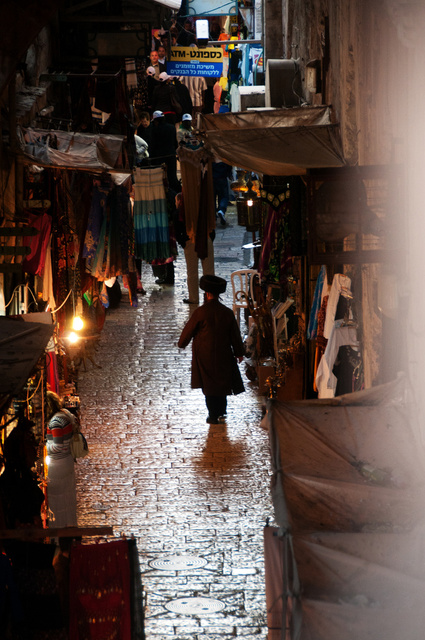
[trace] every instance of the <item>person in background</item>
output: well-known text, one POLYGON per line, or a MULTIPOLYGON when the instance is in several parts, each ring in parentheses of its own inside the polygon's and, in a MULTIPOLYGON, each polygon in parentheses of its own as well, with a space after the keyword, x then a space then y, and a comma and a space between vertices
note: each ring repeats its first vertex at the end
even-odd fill
POLYGON ((205 299, 204 304, 196 309, 183 329, 177 346, 183 350, 193 338, 192 355, 191 388, 202 388, 208 412, 206 422, 210 424, 217 424, 224 423, 227 410, 227 396, 231 394, 239 394, 245 391, 237 361, 242 362, 244 355, 244 348, 240 332, 233 311, 219 301, 219 295, 225 292, 226 286, 226 280, 213 275, 204 275, 200 281, 200 287, 205 293, 205 299))
POLYGON ((182 109, 182 114, 187 113, 192 115, 193 106, 192 101, 189 90, 185 85, 181 83, 180 79, 175 76, 173 82, 176 90, 179 102, 182 109))
POLYGON ((201 144, 193 134, 192 121, 192 117, 189 113, 185 113, 182 117, 182 121, 177 132, 177 141, 179 145, 189 146, 189 147, 194 149, 199 147, 201 144))
POLYGON ((166 69, 165 65, 159 62, 159 58, 158 51, 154 50, 152 50, 149 57, 150 61, 150 66, 154 68, 155 72, 155 78, 159 80, 160 73, 166 69))
POLYGON ((178 43, 178 30, 176 29, 171 29, 170 32, 171 42, 171 47, 180 46, 178 43))
POLYGON ((187 47, 196 44, 196 37, 193 31, 193 27, 192 22, 190 18, 185 20, 185 21, 178 35, 177 40, 178 45, 187 47))
POLYGON ((21 415, 16 426, 6 438, 2 447, 3 458, 0 455, 0 527, 7 529, 17 529, 30 526, 42 527, 41 510, 45 498, 34 470, 34 466, 38 458, 37 443, 33 430, 34 424, 23 415, 21 415))
POLYGON ((192 112, 192 116, 196 127, 196 119, 198 113, 202 112, 204 105, 204 93, 207 89, 207 84, 205 78, 200 76, 182 76, 178 79, 188 88, 192 101, 193 107, 192 112))
POLYGON ((219 113, 220 106, 222 93, 222 87, 218 78, 217 78, 213 87, 214 103, 213 109, 214 113, 219 113))
POLYGON ((225 217, 226 212, 229 201, 229 185, 228 180, 232 174, 232 166, 218 159, 212 163, 214 194, 216 210, 216 216, 222 226, 225 227, 227 223, 225 217))
POLYGON ((77 526, 77 511, 75 471, 74 466, 75 462, 71 452, 71 441, 78 424, 76 417, 63 407, 61 399, 55 392, 47 391, 47 417, 49 421, 47 427, 46 447, 50 460, 48 467, 48 482, 47 487, 48 505, 54 516, 53 526, 58 528, 71 527, 77 526))
POLYGON ((165 47, 161 44, 162 45, 159 45, 157 49, 158 55, 158 63, 166 68, 166 51, 165 47))
POLYGON ((154 111, 161 111, 163 114, 167 122, 174 125, 179 121, 182 113, 181 106, 178 99, 178 95, 175 87, 171 83, 171 78, 165 71, 160 73, 158 86, 155 87, 152 98, 152 107, 154 111))
POLYGON ((140 112, 136 112, 136 123, 137 125, 136 134, 146 142, 148 147, 148 152, 152 142, 152 129, 153 129, 149 113, 145 111, 140 112))
POLYGON ((170 188, 177 193, 181 191, 180 183, 177 178, 177 160, 176 156, 177 142, 176 131, 175 126, 167 122, 162 111, 156 110, 153 115, 153 119, 152 142, 149 151, 151 160, 155 160, 155 164, 165 163, 167 168, 167 177, 170 188))

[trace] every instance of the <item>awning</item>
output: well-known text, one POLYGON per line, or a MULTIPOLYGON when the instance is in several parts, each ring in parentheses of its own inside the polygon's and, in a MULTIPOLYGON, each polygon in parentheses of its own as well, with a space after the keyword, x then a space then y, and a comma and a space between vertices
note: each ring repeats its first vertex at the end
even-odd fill
POLYGON ((311 400, 292 402, 269 401, 268 409, 273 472, 272 489, 276 520, 281 529, 265 536, 266 552, 282 559, 266 565, 266 586, 269 614, 270 640, 281 639, 281 625, 291 624, 293 640, 355 640, 368 637, 377 640, 396 640, 400 637, 416 638, 425 621, 425 613, 422 605, 425 592, 423 569, 417 562, 425 543, 424 508, 425 465, 420 437, 410 420, 406 397, 406 380, 401 374, 395 381, 367 390, 327 400, 311 400), (274 575, 276 565, 280 574, 274 575))
POLYGON ((182 0, 152 0, 157 4, 159 4, 173 10, 174 11, 179 11, 182 3, 182 0))
POLYGON ((214 154, 229 164, 262 174, 273 175, 301 175, 306 173, 307 169, 317 168, 340 167, 345 164, 339 134, 339 125, 331 123, 329 106, 282 109, 257 110, 235 113, 213 114, 201 114, 200 119, 200 134, 214 154))
POLYGON ((112 135, 94 135, 71 132, 43 130, 39 129, 24 129, 23 133, 25 143, 24 150, 26 154, 34 159, 35 163, 39 160, 41 164, 49 166, 64 166, 72 168, 99 169, 112 169, 117 167, 123 147, 124 136, 112 135))
POLYGON ((22 130, 22 147, 26 157, 30 159, 35 164, 45 167, 57 167, 99 172, 115 172, 115 178, 119 177, 118 183, 120 184, 127 179, 131 174, 122 167, 122 162, 124 155, 124 136, 100 134, 95 135, 61 131, 54 131, 28 128, 22 130))
POLYGON ((0 395, 17 395, 22 389, 31 375, 38 360, 43 353, 53 333, 54 325, 35 322, 27 322, 20 318, 15 319, 0 317, 0 395))

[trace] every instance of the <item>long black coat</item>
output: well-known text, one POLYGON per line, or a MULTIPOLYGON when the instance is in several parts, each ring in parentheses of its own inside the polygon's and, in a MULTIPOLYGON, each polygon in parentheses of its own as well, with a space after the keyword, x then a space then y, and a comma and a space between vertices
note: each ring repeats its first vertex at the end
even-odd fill
POLYGON ((244 355, 244 348, 238 325, 232 311, 217 300, 206 301, 202 306, 195 310, 183 330, 178 343, 178 348, 185 348, 193 338, 192 354, 191 388, 201 388, 205 395, 220 396, 240 393, 245 390, 237 363, 236 358, 244 355))

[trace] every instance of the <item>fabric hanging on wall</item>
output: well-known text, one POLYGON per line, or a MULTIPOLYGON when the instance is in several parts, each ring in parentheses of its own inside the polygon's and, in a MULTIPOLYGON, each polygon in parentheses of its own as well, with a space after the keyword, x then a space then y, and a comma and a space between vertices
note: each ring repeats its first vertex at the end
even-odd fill
POLYGON ((104 218, 106 217, 106 207, 107 197, 111 187, 110 182, 96 179, 93 183, 92 199, 87 226, 82 257, 86 259, 86 266, 90 272, 96 252, 100 237, 100 234, 104 218))
POLYGON ((343 274, 338 273, 333 277, 332 285, 330 290, 324 329, 324 337, 329 339, 335 320, 339 317, 336 315, 337 309, 341 295, 347 298, 352 298, 351 289, 351 279, 343 274))
POLYGON ((328 289, 327 282, 327 273, 326 266, 322 265, 317 279, 315 289, 312 307, 311 308, 309 323, 307 330, 307 339, 312 340, 316 338, 317 334, 317 326, 318 314, 320 310, 323 299, 323 291, 328 289))
POLYGON ((51 216, 44 212, 40 214, 35 214, 30 211, 24 211, 28 218, 28 225, 38 230, 37 236, 25 236, 23 239, 23 245, 30 248, 30 253, 22 260, 22 266, 24 270, 33 275, 37 275, 42 276, 44 271, 47 248, 49 244, 52 220, 51 216))
POLYGON ((288 294, 287 287, 287 278, 292 266, 292 255, 290 243, 289 218, 290 203, 287 199, 277 207, 269 206, 263 234, 263 244, 258 268, 262 279, 280 284, 283 294, 288 294))
MULTIPOLYGON (((359 344, 357 340, 357 330, 355 326, 345 326, 341 320, 335 322, 333 327, 324 353, 320 361, 317 372, 315 381, 319 398, 329 398, 334 397, 337 385, 337 378, 333 372, 333 368, 336 361, 340 346, 349 346, 358 348, 359 344)), ((340 368, 340 375, 345 374, 340 368)))
POLYGON ((129 195, 125 186, 116 186, 108 179, 94 181, 92 200, 82 255, 86 260, 86 270, 98 279, 103 280, 119 275, 123 275, 135 270, 134 260, 132 260, 134 251, 134 228, 129 195))
POLYGON ((70 575, 70 619, 69 640, 85 640, 89 638, 96 640, 111 638, 118 640, 132 640, 131 593, 131 574, 129 544, 126 540, 99 544, 78 545, 71 550, 70 575))
POLYGON ((47 380, 50 390, 55 393, 59 393, 59 376, 57 358, 56 354, 54 350, 46 351, 46 360, 47 380))
POLYGON ((134 218, 135 240, 135 257, 150 262, 159 259, 163 260, 171 257, 170 247, 169 223, 165 191, 163 182, 164 174, 162 167, 143 169, 138 168, 134 170, 134 218))
MULTIPOLYGON (((151 261, 152 266, 162 266, 174 262, 178 254, 174 218, 174 214, 176 206, 175 204, 176 192, 169 188, 166 191, 167 211, 168 215, 169 227, 170 255, 167 259, 156 259, 151 261)), ((161 275, 157 276, 161 278, 161 275)))
POLYGON ((206 245, 209 234, 215 229, 215 218, 214 195, 212 176, 212 155, 203 148, 195 150, 187 148, 178 148, 178 155, 180 162, 182 185, 182 190, 185 206, 185 216, 186 232, 190 240, 200 246, 206 245), (202 218, 202 237, 197 235, 198 223, 202 218))

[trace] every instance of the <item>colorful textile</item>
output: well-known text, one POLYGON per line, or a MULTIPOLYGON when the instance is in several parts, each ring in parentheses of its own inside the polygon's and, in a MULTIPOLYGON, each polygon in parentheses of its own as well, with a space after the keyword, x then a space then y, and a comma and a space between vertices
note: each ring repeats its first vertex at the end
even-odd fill
POLYGON ((307 330, 307 339, 312 340, 316 338, 317 334, 317 319, 318 315, 322 302, 322 294, 326 277, 326 266, 322 264, 316 283, 312 307, 311 309, 309 323, 307 330))
POLYGON ((92 201, 82 256, 86 258, 86 270, 101 281, 115 276, 127 274, 135 267, 131 259, 133 255, 134 231, 129 195, 125 186, 117 186, 107 181, 95 181, 92 201))
POLYGON ((73 548, 71 552, 70 575, 70 619, 69 640, 104 640, 109 637, 118 640, 132 640, 131 593, 131 575, 129 545, 127 541, 114 541, 109 543, 80 545, 73 548))
POLYGON ((266 221, 264 226, 263 245, 258 267, 262 280, 279 283, 282 289, 282 293, 287 295, 287 280, 292 264, 292 258, 290 244, 289 216, 290 208, 289 201, 284 201, 277 209, 271 206, 268 209, 266 221))
POLYGON ((163 181, 163 169, 160 167, 144 169, 138 168, 134 170, 134 219, 135 241, 135 257, 150 262, 160 259, 164 260, 171 257, 168 210, 163 181))
POLYGON ((23 238, 23 245, 31 248, 31 251, 22 261, 22 268, 30 274, 42 276, 44 271, 45 260, 50 237, 52 218, 46 213, 38 214, 34 214, 30 212, 26 212, 28 217, 28 225, 37 229, 38 233, 34 236, 27 236, 23 238))

